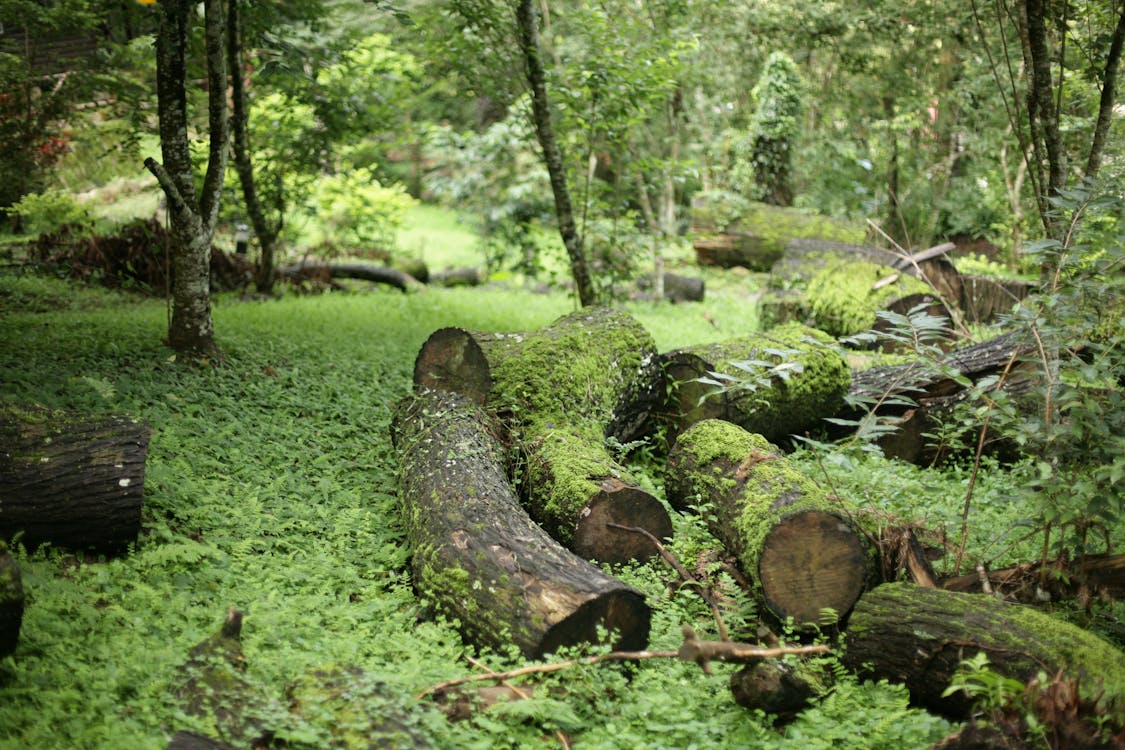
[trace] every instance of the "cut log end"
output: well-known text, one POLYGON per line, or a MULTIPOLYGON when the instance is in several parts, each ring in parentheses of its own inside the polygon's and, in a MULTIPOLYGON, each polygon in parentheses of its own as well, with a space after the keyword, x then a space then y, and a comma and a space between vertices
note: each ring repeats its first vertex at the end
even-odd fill
POLYGON ((848 524, 836 515, 819 511, 805 511, 785 518, 771 530, 766 539, 759 564, 759 574, 766 603, 781 618, 792 616, 798 624, 816 623, 822 620, 822 609, 834 610, 833 622, 845 616, 852 608, 864 589, 867 564, 865 546, 848 524))
POLYGON ((433 333, 422 346, 415 363, 413 380, 416 388, 458 392, 478 404, 484 404, 492 387, 492 381, 489 364, 483 351, 470 333, 461 328, 443 328, 433 333))
POLYGON ((572 549, 582 558, 613 564, 649 558, 659 553, 649 536, 617 527, 642 528, 658 540, 672 536, 673 530, 670 517, 662 504, 655 497, 633 485, 614 479, 602 481, 599 491, 582 510, 575 531, 572 549))
POLYGON ((592 598, 567 617, 550 628, 544 636, 535 659, 556 652, 561 648, 600 642, 599 627, 608 631, 613 650, 626 651, 643 650, 647 646, 650 627, 650 610, 639 593, 622 588, 592 598))

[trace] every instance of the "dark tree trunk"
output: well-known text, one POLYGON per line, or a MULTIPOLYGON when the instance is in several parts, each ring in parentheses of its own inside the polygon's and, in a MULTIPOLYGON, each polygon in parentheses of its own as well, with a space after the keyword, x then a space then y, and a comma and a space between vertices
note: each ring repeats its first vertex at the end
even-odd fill
POLYGON ((833 620, 845 618, 873 573, 870 544, 856 533, 835 503, 813 482, 796 471, 765 439, 722 420, 703 420, 679 436, 667 459, 666 495, 672 507, 683 509, 698 500, 713 507, 712 530, 736 557, 743 573, 749 578, 759 599, 781 622, 791 616, 799 626, 824 622, 823 610, 833 610, 833 620))
POLYGON ((581 306, 596 304, 597 296, 589 271, 582 242, 576 225, 569 193, 564 162, 552 121, 544 67, 542 63, 534 0, 520 0, 517 6, 517 20, 521 50, 525 58, 527 79, 531 90, 534 126, 543 154, 553 192, 560 234, 569 258, 572 275, 581 306))
POLYGON ((231 129, 235 166, 238 174, 248 215, 260 247, 260 256, 255 279, 257 291, 266 295, 272 292, 275 279, 274 261, 277 240, 281 227, 282 213, 279 209, 276 225, 271 225, 267 220, 260 200, 254 175, 249 138, 249 106, 245 89, 243 65, 243 44, 240 6, 243 0, 228 0, 227 34, 232 106, 231 129))
POLYGON ((359 263, 303 263, 280 268, 277 272, 280 277, 296 281, 311 280, 327 282, 336 278, 346 278, 362 280, 393 286, 405 292, 419 283, 408 274, 398 269, 371 264, 359 263))
POLYGON ((1125 690, 1125 654, 1111 644, 1078 627, 1028 607, 1004 603, 992 597, 924 588, 907 583, 890 583, 876 588, 861 596, 847 626, 844 663, 865 678, 884 679, 905 685, 916 703, 936 712, 965 719, 972 705, 962 693, 941 697, 960 662, 982 652, 988 656, 990 670, 1025 683, 1042 670, 1050 676, 1061 670, 1069 677, 1081 678, 1081 685, 1092 693, 1103 687, 1110 696, 1125 690))
POLYGON ((512 643, 527 657, 539 657, 565 646, 598 641, 598 627, 607 629, 617 649, 642 649, 647 643, 650 612, 640 593, 603 573, 600 569, 562 548, 525 514, 505 472, 506 452, 494 436, 498 428, 479 408, 460 395, 429 390, 399 407, 393 426, 394 441, 401 463, 403 513, 410 543, 415 587, 461 625, 472 644, 501 649, 512 643))
POLYGON ((168 342, 176 352, 192 357, 210 354, 214 349, 209 280, 210 241, 217 218, 222 184, 226 165, 229 128, 226 98, 227 92, 224 35, 224 15, 221 0, 208 0, 204 3, 210 138, 208 163, 201 194, 197 204, 190 152, 186 98, 187 67, 186 54, 195 4, 186 0, 160 0, 161 12, 156 44, 158 113, 163 165, 150 158, 144 164, 158 180, 170 205, 173 242, 173 312, 168 342))
POLYGON ((0 659, 14 652, 18 642, 24 608, 24 597, 19 566, 10 554, 2 541, 0 541, 0 659))
POLYGON ((33 548, 46 542, 75 549, 88 549, 100 552, 119 552, 136 539, 140 529, 146 452, 150 434, 146 426, 134 418, 122 416, 92 416, 30 408, 7 408, 0 410, 0 510, 0 537, 9 539, 22 531, 21 543, 33 548))
POLYGON ((851 379, 847 363, 826 334, 797 324, 790 324, 764 333, 723 342, 680 349, 660 356, 668 382, 665 392, 669 394, 666 419, 675 432, 703 419, 724 419, 776 442, 817 427, 822 418, 833 416, 841 407, 851 379), (757 374, 748 374, 737 365, 749 361, 799 364, 802 369, 789 372, 787 380, 775 375, 765 383, 757 383, 767 367, 759 367, 757 374), (713 373, 744 378, 755 385, 753 389, 729 390, 716 394, 714 384, 699 382, 699 378, 715 379, 713 373))

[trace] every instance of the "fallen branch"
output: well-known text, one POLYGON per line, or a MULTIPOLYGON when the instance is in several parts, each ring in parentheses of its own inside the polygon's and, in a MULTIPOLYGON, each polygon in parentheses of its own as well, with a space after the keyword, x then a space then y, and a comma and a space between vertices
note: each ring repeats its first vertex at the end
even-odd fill
POLYGON ((821 645, 767 648, 753 645, 726 641, 702 641, 696 638, 693 629, 684 625, 684 643, 678 650, 642 651, 620 651, 546 664, 530 665, 503 672, 493 672, 454 679, 428 687, 416 695, 417 699, 464 684, 481 681, 504 681, 531 674, 546 674, 578 666, 587 666, 607 662, 642 661, 651 659, 674 658, 697 663, 710 675, 709 662, 716 661, 750 663, 791 654, 811 654, 828 653, 827 645, 821 645))

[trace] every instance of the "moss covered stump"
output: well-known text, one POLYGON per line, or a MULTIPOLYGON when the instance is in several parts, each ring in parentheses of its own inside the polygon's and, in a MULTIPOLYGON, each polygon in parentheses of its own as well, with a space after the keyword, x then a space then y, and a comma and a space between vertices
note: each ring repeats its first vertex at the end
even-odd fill
POLYGON ((401 464, 402 503, 416 589, 459 623, 469 642, 498 649, 514 643, 527 657, 536 658, 565 646, 598 641, 599 626, 609 632, 616 649, 643 649, 648 639, 650 611, 641 594, 562 547, 527 515, 513 491, 505 469, 506 452, 494 436, 496 426, 473 402, 456 394, 430 390, 401 404, 395 415, 394 440, 401 464))
POLYGON ((764 333, 718 343, 679 349, 661 356, 669 383, 666 417, 675 433, 703 419, 724 419, 775 442, 815 426, 823 418, 832 416, 840 410, 851 381, 848 364, 825 333, 792 322, 764 333), (718 393, 714 384, 700 382, 699 378, 714 379, 713 373, 744 379, 752 388, 730 388, 718 393), (762 382, 764 371, 787 362, 786 377, 775 375, 762 382))
POLYGON ((128 416, 80 414, 37 407, 8 406, 0 408, 0 539, 9 539, 22 531, 21 542, 31 549, 45 543, 100 552, 119 552, 136 539, 140 529, 149 429, 139 420, 128 416))
POLYGON ((1125 653, 1091 633, 1032 608, 998 601, 990 596, 958 593, 919 587, 909 583, 887 583, 863 594, 849 620, 846 636, 845 664, 862 676, 902 683, 907 687, 914 702, 953 717, 966 717, 972 705, 962 693, 941 697, 961 661, 985 652, 991 670, 1024 683, 1042 671, 1051 676, 1061 670, 1068 678, 1079 678, 1082 688, 1092 694, 1103 689, 1110 700, 1125 701, 1125 653))
POLYGON ((2 541, 0 541, 0 658, 15 652, 21 627, 24 608, 24 597, 19 566, 11 555, 2 541))
POLYGON ((702 420, 679 436, 669 455, 666 482, 667 500, 680 510, 698 502, 713 507, 712 531, 737 558, 742 571, 750 579, 761 602, 782 621, 791 616, 797 624, 824 623, 824 610, 833 610, 836 619, 845 617, 863 591, 872 569, 870 547, 816 484, 795 470, 767 440, 726 421, 702 420))
POLYGON ((933 308, 932 313, 936 315, 944 314, 944 309, 932 288, 927 284, 891 267, 851 260, 836 260, 828 263, 809 281, 806 292, 816 327, 836 337, 849 336, 879 328, 878 312, 885 310, 903 314, 919 304, 925 304, 933 308))

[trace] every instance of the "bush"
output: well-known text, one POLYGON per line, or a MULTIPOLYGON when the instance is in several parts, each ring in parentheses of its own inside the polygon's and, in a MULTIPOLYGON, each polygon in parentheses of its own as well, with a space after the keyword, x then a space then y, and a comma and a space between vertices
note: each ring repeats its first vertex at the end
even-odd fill
POLYGON ((10 218, 19 222, 25 232, 37 235, 51 233, 66 225, 74 225, 85 228, 92 227, 92 218, 84 205, 71 195, 57 189, 50 189, 40 193, 31 193, 23 196, 19 201, 3 210, 10 218))
POLYGON ((329 234, 336 234, 356 244, 391 252, 396 242, 397 229, 401 226, 405 212, 416 203, 401 185, 383 186, 366 167, 324 178, 317 186, 315 200, 316 210, 329 234))

